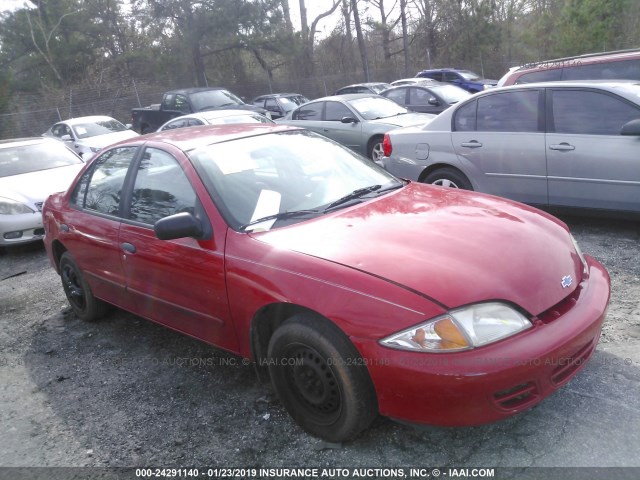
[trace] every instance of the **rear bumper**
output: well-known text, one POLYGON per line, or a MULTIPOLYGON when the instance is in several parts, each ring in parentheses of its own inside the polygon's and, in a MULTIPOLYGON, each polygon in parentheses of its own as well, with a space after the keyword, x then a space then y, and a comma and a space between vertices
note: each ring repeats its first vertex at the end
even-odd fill
POLYGON ((610 280, 607 272, 598 262, 588 257, 589 274, 568 301, 549 317, 535 322, 534 327, 525 332, 488 346, 464 352, 448 354, 427 354, 393 350, 382 346, 376 341, 352 338, 367 364, 378 395, 379 412, 383 415, 410 422, 448 426, 463 426, 487 423, 511 416, 534 406, 570 380, 587 362, 597 345, 610 297, 610 280))

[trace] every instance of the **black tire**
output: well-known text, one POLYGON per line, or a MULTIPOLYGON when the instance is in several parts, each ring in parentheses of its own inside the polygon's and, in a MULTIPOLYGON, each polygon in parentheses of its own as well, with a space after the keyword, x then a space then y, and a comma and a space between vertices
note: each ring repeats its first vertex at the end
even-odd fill
POLYGON ((307 432, 332 442, 341 442, 351 439, 368 427, 378 414, 376 394, 366 366, 355 347, 341 331, 327 320, 309 315, 296 315, 285 322, 277 329, 270 340, 268 349, 269 371, 273 385, 281 401, 294 420, 307 432))
POLYGON ((144 135, 156 131, 149 126, 146 125, 141 128, 141 134, 144 135))
POLYGON ((110 307, 107 303, 95 298, 89 286, 84 279, 81 271, 73 259, 69 252, 64 252, 60 258, 59 267, 63 288, 72 309, 78 318, 85 321, 95 321, 102 317, 109 311, 110 307))
POLYGON ((375 136, 370 139, 368 143, 367 150, 367 154, 370 159, 376 163, 380 165, 382 164, 383 150, 383 144, 384 136, 375 136))
POLYGON ((464 174, 457 170, 452 168, 440 168, 427 175, 423 182, 426 183, 445 187, 456 188, 467 190, 473 190, 471 183, 464 174))

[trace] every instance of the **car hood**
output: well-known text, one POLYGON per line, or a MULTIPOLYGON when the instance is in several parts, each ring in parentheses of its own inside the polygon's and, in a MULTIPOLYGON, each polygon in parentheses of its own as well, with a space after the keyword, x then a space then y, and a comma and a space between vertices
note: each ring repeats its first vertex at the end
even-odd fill
POLYGON ((271 231, 251 234, 256 238, 279 249, 285 248, 361 271, 416 292, 450 308, 472 303, 493 300, 512 302, 535 316, 558 303, 573 291, 581 279, 582 264, 566 228, 561 222, 528 206, 486 195, 411 183, 403 189, 323 217, 271 231), (563 288, 563 278, 570 275, 573 280, 571 287, 563 288))
POLYGON ((369 123, 374 124, 383 124, 392 125, 400 127, 419 125, 423 125, 431 121, 436 116, 432 114, 420 113, 409 113, 405 114, 373 120, 370 120, 369 123))
POLYGON ((18 175, 0 178, 0 196, 24 203, 34 209, 35 203, 42 202, 51 194, 67 190, 78 173, 83 168, 84 164, 75 164, 66 166, 18 175))
POLYGON ((137 133, 131 130, 125 130, 123 131, 110 133, 86 138, 78 140, 76 143, 98 148, 103 148, 117 142, 131 138, 139 136, 137 133))

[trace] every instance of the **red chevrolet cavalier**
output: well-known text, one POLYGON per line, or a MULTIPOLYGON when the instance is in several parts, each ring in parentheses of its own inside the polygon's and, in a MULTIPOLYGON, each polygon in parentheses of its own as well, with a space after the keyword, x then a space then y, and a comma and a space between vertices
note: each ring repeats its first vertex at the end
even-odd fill
POLYGON ((88 321, 101 317, 111 304, 254 361, 268 375, 284 406, 305 430, 332 441, 348 440, 366 428, 378 413, 410 422, 457 426, 492 422, 532 407, 569 380, 583 366, 596 347, 610 294, 609 274, 595 259, 583 256, 566 226, 555 218, 521 204, 486 195, 412 183, 395 178, 375 164, 332 141, 308 131, 285 126, 235 125, 183 129, 131 139, 110 147, 88 163, 66 193, 50 196, 43 209, 47 251, 75 314, 88 321))

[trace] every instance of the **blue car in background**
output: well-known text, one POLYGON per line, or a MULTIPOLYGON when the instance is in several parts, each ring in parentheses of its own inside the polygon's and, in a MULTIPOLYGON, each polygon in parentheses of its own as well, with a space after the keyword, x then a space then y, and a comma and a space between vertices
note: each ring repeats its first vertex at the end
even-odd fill
POLYGON ((416 77, 423 78, 430 78, 442 82, 450 83, 458 86, 472 93, 476 93, 497 85, 497 80, 487 79, 483 79, 476 73, 469 70, 450 68, 442 68, 440 69, 430 69, 421 71, 416 74, 416 77))

